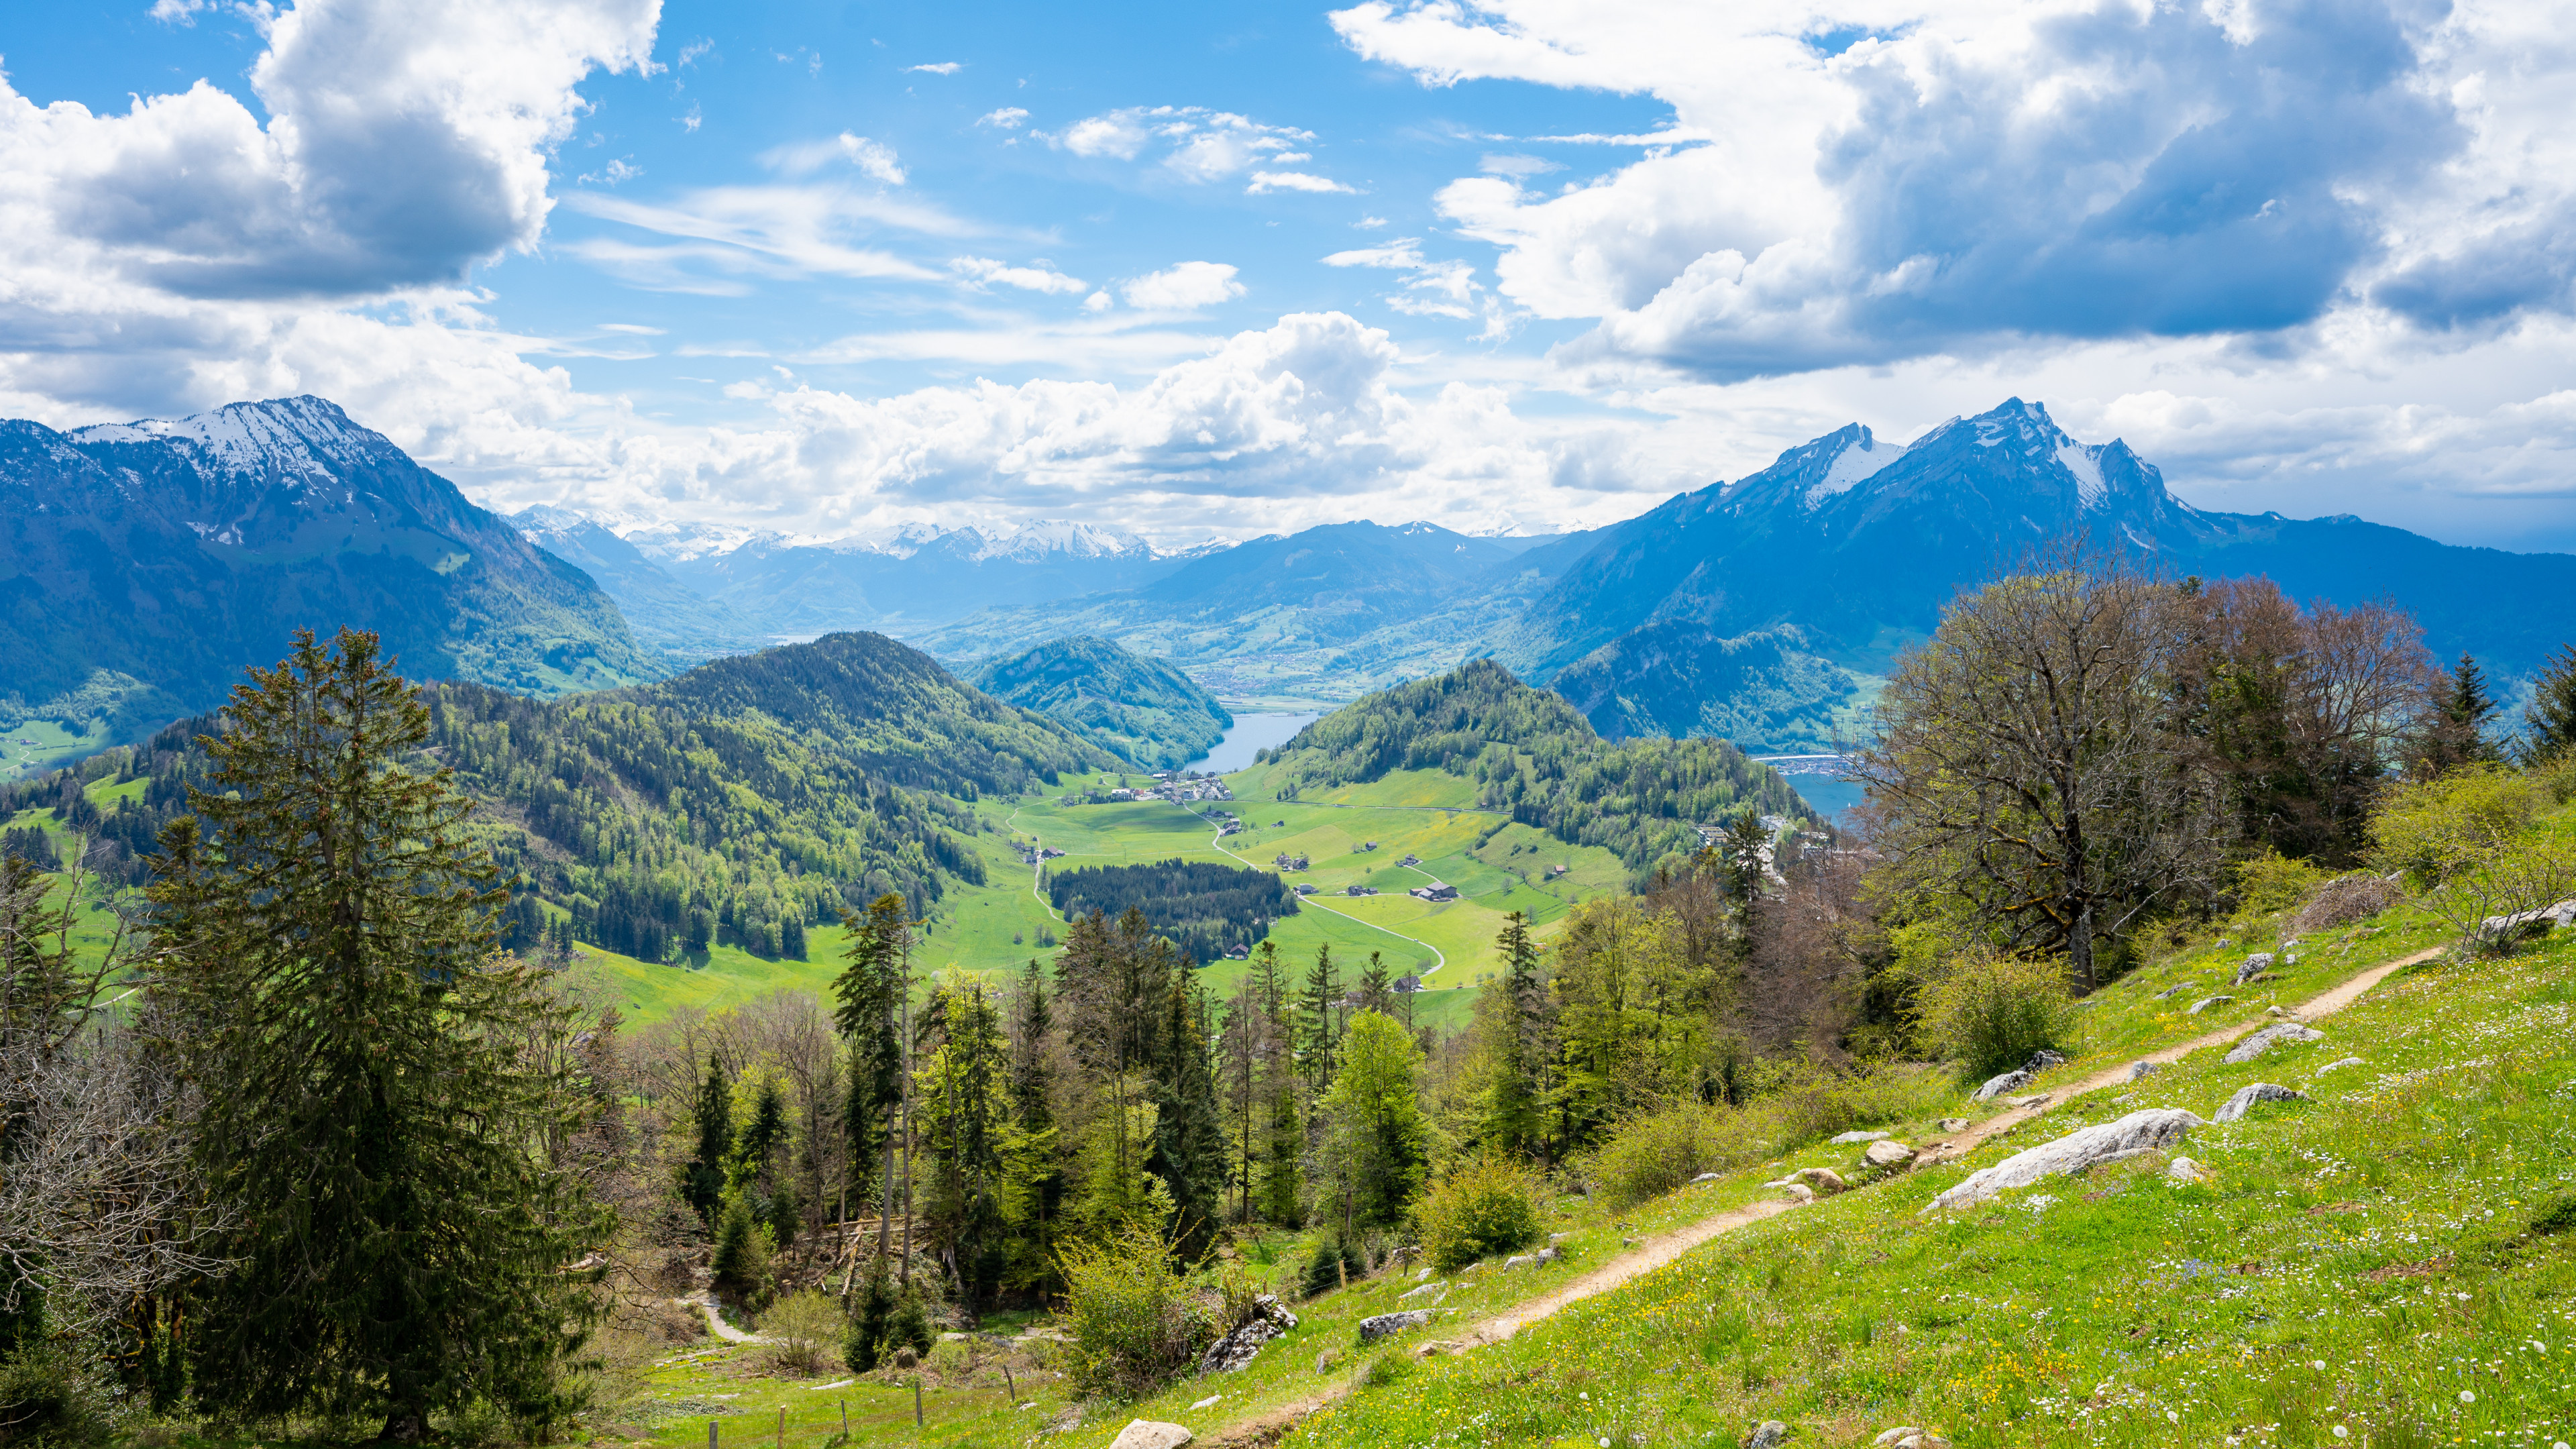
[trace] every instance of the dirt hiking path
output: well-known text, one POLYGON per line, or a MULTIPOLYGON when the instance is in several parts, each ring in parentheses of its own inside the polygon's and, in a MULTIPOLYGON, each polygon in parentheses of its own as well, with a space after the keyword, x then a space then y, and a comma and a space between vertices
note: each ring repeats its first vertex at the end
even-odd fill
MULTIPOLYGON (((1727 1232, 1793 1209, 1796 1203, 1766 1200, 1707 1217, 1647 1239, 1599 1267, 1545 1295, 1501 1310, 1471 1325, 1442 1345, 1445 1352, 1457 1353, 1502 1342, 1569 1305, 1607 1291, 1672 1262, 1690 1250, 1727 1232)), ((1982 1143, 2076 1097, 2129 1082, 2133 1062, 2123 1062, 2046 1091, 2044 1101, 2005 1112, 1925 1148, 1914 1165, 1920 1166, 1961 1157, 1982 1143)), ((1304 1418, 1351 1393, 1352 1385, 1345 1381, 1298 1403, 1280 1407, 1215 1433, 1207 1442, 1225 1449, 1277 1443, 1304 1418)), ((2314 1021, 2341 1011, 2393 973, 2441 956, 2444 948, 2435 947, 2371 967, 2292 1009, 2277 1020, 2314 1021)), ((2203 1034, 2136 1058, 2167 1065, 2193 1052, 2233 1041, 2276 1020, 2267 1015, 2203 1034)))
POLYGON ((1915 1166, 1956 1159, 1995 1136, 2005 1133, 2067 1100, 2106 1088, 2128 1084, 2136 1060, 2168 1065, 2195 1051, 2224 1045, 2276 1021, 2312 1021, 2338 1013, 2394 972, 2440 957, 2445 948, 2435 947, 2368 968, 2325 992, 2285 1012, 2281 1018, 2259 1017, 2153 1051, 2132 1061, 2101 1069, 2065 1085, 2044 1088, 2045 1100, 1996 1115, 1923 1150, 1915 1166))

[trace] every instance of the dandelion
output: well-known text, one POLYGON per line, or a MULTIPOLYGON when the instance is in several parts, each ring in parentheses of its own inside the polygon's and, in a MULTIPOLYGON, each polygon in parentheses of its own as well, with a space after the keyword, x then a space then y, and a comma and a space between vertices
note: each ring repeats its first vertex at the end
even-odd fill
POLYGON ((2339 1440, 2348 1438, 2348 1429, 2343 1425, 2339 1424, 2332 1427, 2332 1436, 2339 1440))
POLYGON ((2459 1394, 2459 1401, 2463 1404, 2473 1404, 2477 1398, 2472 1390, 2462 1389, 2459 1394))

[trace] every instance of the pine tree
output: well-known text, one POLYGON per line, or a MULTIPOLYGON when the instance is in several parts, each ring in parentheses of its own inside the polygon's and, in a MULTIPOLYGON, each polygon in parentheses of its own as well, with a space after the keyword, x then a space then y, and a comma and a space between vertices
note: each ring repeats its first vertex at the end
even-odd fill
POLYGON ((2501 760, 2501 748, 2488 734, 2487 726, 2500 711, 2474 659, 2465 653, 2448 676, 2420 751, 2420 767, 2426 775, 2437 775, 2468 765, 2501 760))
POLYGON ((1290 986, 1274 942, 1265 940, 1255 953, 1252 977, 1262 1015, 1258 1092, 1262 1116, 1257 1208, 1264 1220, 1288 1228, 1299 1221, 1300 1165, 1304 1144, 1290 986))
POLYGON ((2539 763, 2558 759, 2576 745, 2576 644, 2562 647, 2536 679, 2533 699, 2525 712, 2525 735, 2521 749, 2526 763, 2539 763))
POLYGON ((1329 944, 1319 946, 1315 964, 1310 968, 1300 1000, 1299 1054, 1310 1092, 1319 1095, 1329 1086, 1334 1075, 1341 1028, 1335 1014, 1341 1009, 1343 993, 1329 944))
POLYGON ((494 953, 495 871, 465 833, 471 805, 441 767, 414 774, 402 766, 429 736, 428 710, 382 660, 375 636, 343 630, 327 650, 302 631, 288 660, 234 691, 220 736, 203 741, 214 769, 185 816, 163 831, 155 885, 157 1021, 201 1098, 195 1131, 208 1199, 231 1218, 221 1244, 236 1266, 202 1285, 188 1327, 195 1393, 209 1411, 230 1417, 383 1415, 383 1438, 417 1441, 430 1413, 486 1399, 537 1431, 564 1412, 558 1361, 577 1347, 596 1310, 585 1276, 564 1271, 603 1239, 608 1223, 571 1176, 531 1147, 577 1130, 587 1109, 570 1055, 520 1052, 519 1043, 558 1035, 564 1021, 533 968, 494 953))
POLYGON ((1389 987, 1391 975, 1382 958, 1382 952, 1372 951, 1367 964, 1362 969, 1359 982, 1357 1009, 1393 1015, 1394 999, 1389 987))
POLYGON ((1197 982, 1194 965, 1185 958, 1168 981, 1155 1077, 1160 1086, 1153 1170, 1167 1183, 1176 1205, 1167 1236, 1185 1260, 1197 1260, 1212 1244, 1222 1210, 1225 1148, 1215 1077, 1209 1055, 1209 1027, 1206 999, 1197 982))
POLYGON ((901 897, 888 892, 872 903, 864 915, 844 911, 843 920, 850 938, 845 967, 835 981, 835 1027, 851 1052, 851 1076, 846 1106, 846 1127, 853 1154, 852 1177, 865 1180, 872 1150, 883 1151, 883 1173, 880 1206, 879 1254, 890 1249, 890 1223, 898 1208, 895 1192, 895 1159, 900 1136, 899 1115, 904 1098, 904 1057, 900 1016, 909 993, 911 940, 907 906, 901 897))
POLYGON ((734 1132, 731 1087, 720 1056, 711 1050, 694 1106, 695 1156, 683 1169, 684 1196, 705 1224, 714 1228, 726 1184, 725 1166, 733 1155, 734 1132))

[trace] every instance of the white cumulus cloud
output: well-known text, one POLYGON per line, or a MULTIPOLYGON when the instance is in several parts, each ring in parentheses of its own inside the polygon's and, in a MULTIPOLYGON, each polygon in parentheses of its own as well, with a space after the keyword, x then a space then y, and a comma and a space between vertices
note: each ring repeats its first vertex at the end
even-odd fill
POLYGON ((1052 294, 1073 294, 1085 291, 1088 284, 1041 263, 1028 266, 1014 266, 992 259, 968 256, 953 258, 950 265, 953 270, 974 283, 1002 285, 1029 291, 1052 294))
POLYGON ((1129 305, 1150 310, 1191 310, 1214 305, 1244 294, 1245 288, 1236 278, 1238 269, 1232 265, 1202 261, 1190 261, 1126 282, 1121 290, 1129 305))

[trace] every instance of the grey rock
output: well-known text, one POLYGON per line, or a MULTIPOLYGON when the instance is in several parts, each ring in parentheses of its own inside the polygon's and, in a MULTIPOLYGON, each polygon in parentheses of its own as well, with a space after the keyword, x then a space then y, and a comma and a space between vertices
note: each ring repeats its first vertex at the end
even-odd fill
POLYGON ((2147 1060, 2140 1060, 2132 1064, 2127 1080, 2136 1081, 2163 1069, 2164 1063, 2147 1060))
POLYGON ((1110 1449, 1180 1449, 1194 1442, 1194 1434, 1181 1425, 1139 1419, 1131 1421, 1112 1442, 1110 1449))
POLYGON ((1845 1180, 1834 1170, 1824 1167, 1808 1167, 1800 1169, 1791 1175, 1793 1179, 1803 1182, 1817 1191, 1828 1195, 1845 1191, 1847 1187, 1845 1180))
POLYGON ((1883 1169, 1898 1167, 1911 1162, 1916 1155, 1914 1149, 1903 1143, 1890 1140, 1879 1140, 1866 1145, 1862 1154, 1863 1160, 1870 1166, 1883 1169))
POLYGON ((2052 1049, 2042 1048, 2034 1053, 2021 1069, 2025 1073, 2035 1075, 2043 1071, 2065 1064, 2069 1058, 2052 1049))
POLYGON ((1794 1202, 1801 1204, 1811 1202, 1816 1198, 1815 1190, 1803 1183, 1790 1181, 1770 1184, 1782 1191, 1794 1202))
POLYGON ((2155 993, 2152 999, 2157 1000, 2165 1000, 2191 989, 2196 983, 2192 981, 2182 981, 2161 992, 2155 993))
POLYGON ((1936 1124, 1937 1129, 1944 1132, 1964 1131, 1971 1125, 1968 1119, 1952 1117, 1940 1119, 1936 1124))
POLYGON ((1426 1283, 1409 1290, 1399 1296, 1397 1302, 1407 1302, 1427 1296, 1433 1296, 1435 1305, 1447 1290, 1449 1285, 1440 1283, 1426 1283))
POLYGON ((2219 1123, 2239 1121, 2257 1102, 2307 1100, 2305 1094, 2289 1088, 2267 1083, 2254 1083, 2241 1089, 2219 1108, 2212 1120, 2219 1123))
POLYGON ((1783 1442, 1787 1435, 1787 1427, 1782 1421, 1768 1420, 1757 1425, 1743 1442, 1743 1449, 1774 1449, 1783 1442))
POLYGON ((2248 956, 2235 972, 2232 985, 2242 986, 2265 975, 2274 964, 2275 956, 2270 953, 2256 953, 2248 956))
POLYGON ((2263 1056, 2274 1046, 2283 1042, 2310 1042, 2324 1039, 2325 1034, 2294 1022, 2284 1022, 2263 1029, 2246 1038, 2226 1054, 2224 1061, 2229 1064, 2242 1064, 2263 1056))
POLYGON ((2481 923, 2478 934, 2498 945, 2549 933, 2558 928, 2576 924, 2576 899, 2569 899, 2545 907, 2508 915, 2487 917, 2481 923))
POLYGON ((2196 1015, 2217 1006, 2231 1003, 2235 998, 2225 995, 2217 995, 2197 1001, 2187 1010, 2186 1015, 2196 1015))
POLYGON ((1829 1139, 1832 1144, 1843 1145, 1869 1143, 1887 1139, 1891 1134, 1885 1131, 1864 1131, 1854 1130, 1839 1134, 1829 1139))
POLYGON ((2324 1065, 2316 1069, 2315 1075, 2320 1077, 2345 1067, 2365 1064, 2365 1060, 2356 1056, 2342 1059, 2324 1065))
POLYGON ((2034 1108, 2047 1103, 2053 1098, 2053 1093, 2039 1093, 2026 1096, 2004 1099, 2007 1106, 2016 1109, 2034 1108))
POLYGON ((1363 1318, 1358 1325, 1359 1341, 1365 1344, 1429 1323, 1433 1316, 1431 1310, 1410 1310, 1363 1318))
POLYGON ((1715 1172, 1705 1172, 1693 1177, 1690 1181, 1691 1185, 1717 1181, 1721 1175, 1715 1172))
POLYGON ((2205 1175, 2200 1164, 2190 1157, 2180 1156, 2173 1159, 2169 1164, 2165 1175, 2169 1180, 2181 1185, 2195 1184, 2203 1180, 2205 1175))
POLYGON ((1274 1296, 1265 1294, 1255 1298, 1252 1311, 1245 1320, 1223 1336, 1204 1353, 1198 1367, 1201 1375, 1239 1371, 1250 1364, 1264 1344, 1298 1325, 1298 1318, 1274 1296))
POLYGON ((1900 1426, 1883 1431, 1872 1440, 1872 1444, 1879 1449, 1892 1445, 1905 1438, 1922 1434, 1922 1430, 1913 1426, 1900 1426))
POLYGON ((1980 1086, 1973 1095, 1973 1101, 1989 1101, 2006 1092, 2018 1090, 2031 1080, 2031 1074, 2024 1070, 2016 1069, 1995 1076, 1980 1086))
POLYGON ((2103 1163, 2166 1148, 2184 1139, 2191 1129, 2208 1124, 2191 1112, 2173 1107, 2136 1111, 2114 1121, 2077 1130, 2057 1140, 2027 1150, 1973 1174, 1926 1205, 1923 1213, 1969 1206, 2010 1189, 2023 1187, 2052 1175, 2080 1172, 2103 1163))
POLYGON ((1319 1353, 1315 1366, 1315 1372, 1320 1375, 1327 1372, 1333 1360, 1333 1356, 1330 1350, 1326 1350, 1319 1353))
POLYGON ((1534 1265, 1537 1260, 1534 1255, 1523 1254, 1507 1257, 1502 1264, 1504 1271, 1513 1270, 1534 1265))
POLYGON ((2214 949, 2223 950, 2229 948, 2234 944, 2232 938, 2220 938, 2215 942, 2214 949))

